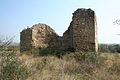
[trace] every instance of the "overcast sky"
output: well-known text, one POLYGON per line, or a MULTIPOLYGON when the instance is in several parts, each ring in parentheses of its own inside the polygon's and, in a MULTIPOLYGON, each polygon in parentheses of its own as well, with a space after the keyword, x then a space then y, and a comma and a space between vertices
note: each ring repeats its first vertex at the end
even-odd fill
POLYGON ((19 34, 23 29, 27 28, 27 26, 31 27, 32 25, 40 23, 44 23, 50 26, 60 35, 62 35, 68 27, 69 26, 72 19, 72 13, 78 8, 90 8, 95 11, 97 17, 98 35, 99 43, 120 43, 120 35, 116 35, 119 34, 120 34, 120 25, 113 25, 113 22, 118 19, 120 19, 120 0, 0 0, 0 35, 7 36, 11 36, 11 37, 15 36, 14 42, 18 42, 20 41, 19 34))

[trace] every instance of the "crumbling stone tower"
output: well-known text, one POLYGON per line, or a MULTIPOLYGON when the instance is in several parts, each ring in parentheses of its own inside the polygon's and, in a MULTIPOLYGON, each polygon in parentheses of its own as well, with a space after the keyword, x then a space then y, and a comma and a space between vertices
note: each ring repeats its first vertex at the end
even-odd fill
POLYGON ((74 51, 93 51, 97 52, 98 51, 98 47, 97 34, 96 18, 95 13, 93 10, 89 9, 77 9, 73 14, 72 20, 70 25, 68 29, 63 35, 63 46, 66 48, 72 48, 76 50, 74 51))

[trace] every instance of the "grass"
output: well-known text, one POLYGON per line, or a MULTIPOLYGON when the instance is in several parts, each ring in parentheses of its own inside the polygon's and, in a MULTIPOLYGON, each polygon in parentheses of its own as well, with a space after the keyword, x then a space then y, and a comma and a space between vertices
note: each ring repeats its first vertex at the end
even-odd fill
POLYGON ((0 74, 3 74, 1 75, 0 76, 0 80, 120 80, 120 54, 116 53, 103 53, 99 55, 94 54, 96 53, 90 52, 66 52, 54 49, 50 47, 45 48, 47 49, 43 48, 42 47, 41 51, 37 50, 33 50, 31 55, 31 51, 28 51, 20 54, 18 51, 14 51, 17 53, 11 52, 15 50, 11 50, 12 48, 8 50, 3 51, 5 50, 0 51, 0 57, 3 56, 0 60, 0 62, 5 65, 1 65, 0 63, 0 74), (35 56, 34 54, 35 52, 35 56), (1 62, 2 61, 4 62, 1 62))
POLYGON ((62 58, 57 57, 53 55, 43 56, 34 57, 29 55, 25 55, 25 54, 21 56, 21 59, 23 58, 22 56, 24 56, 24 62, 25 60, 26 65, 30 67, 29 68, 32 72, 30 76, 26 79, 29 80, 119 80, 120 78, 120 57, 119 59, 120 55, 119 54, 105 53, 104 53, 99 56, 94 55, 90 55, 93 53, 88 53, 88 54, 81 52, 77 53, 72 53, 63 55, 62 58), (28 57, 25 58, 25 56, 26 56, 28 57), (116 57, 117 55, 117 59, 116 57))

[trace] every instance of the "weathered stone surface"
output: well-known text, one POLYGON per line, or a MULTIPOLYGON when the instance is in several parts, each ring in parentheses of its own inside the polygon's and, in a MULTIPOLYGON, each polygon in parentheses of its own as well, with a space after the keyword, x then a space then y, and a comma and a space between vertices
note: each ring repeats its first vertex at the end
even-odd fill
POLYGON ((34 25, 30 28, 28 28, 24 30, 19 34, 21 34, 20 39, 20 50, 21 52, 25 51, 30 50, 33 48, 41 47, 45 46, 49 46, 47 45, 52 46, 57 46, 57 44, 55 44, 59 41, 57 41, 59 36, 57 35, 53 29, 49 26, 45 24, 38 24, 34 25))
POLYGON ((96 52, 98 51, 98 47, 97 34, 96 18, 95 13, 93 10, 89 9, 77 9, 73 14, 72 20, 70 25, 68 29, 63 35, 63 43, 65 46, 65 48, 69 48, 69 47, 73 48, 77 51, 96 51, 96 52))
POLYGON ((74 49, 76 51, 93 51, 97 52, 98 50, 97 32, 96 19, 95 12, 93 10, 89 9, 77 9, 73 14, 72 20, 69 27, 68 26, 68 30, 65 31, 62 37, 58 36, 52 28, 45 24, 38 24, 34 25, 30 28, 28 28, 22 31, 21 34, 20 38, 21 40, 20 39, 21 43, 20 41, 21 53, 22 51, 31 50, 33 48, 39 47, 42 46, 53 46, 57 47, 61 49, 69 49, 67 48, 74 49))
POLYGON ((20 49, 21 53, 23 51, 31 50, 32 48, 32 42, 31 44, 32 40, 32 29, 30 28, 28 28, 24 30, 20 33, 20 49))

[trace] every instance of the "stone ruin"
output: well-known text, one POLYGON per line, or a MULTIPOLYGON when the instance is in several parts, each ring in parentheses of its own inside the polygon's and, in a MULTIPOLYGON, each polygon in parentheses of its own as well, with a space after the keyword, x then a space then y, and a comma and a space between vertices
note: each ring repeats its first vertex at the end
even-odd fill
POLYGON ((38 24, 34 25, 30 28, 28 28, 24 30, 20 33, 20 50, 21 52, 30 50, 38 47, 47 46, 57 46, 58 42, 59 41, 57 41, 59 37, 51 27, 45 24, 38 24))
POLYGON ((67 28, 69 29, 64 32, 62 37, 56 34, 54 30, 49 26, 45 24, 38 24, 34 25, 30 28, 28 28, 24 30, 20 33, 20 50, 21 52, 30 50, 38 47, 49 46, 54 46, 58 48, 63 50, 68 49, 74 49, 74 51, 92 51, 97 52, 98 50, 97 32, 96 16, 94 11, 90 9, 86 9, 82 8, 83 9, 77 9, 73 14, 72 20, 69 27, 67 28))

